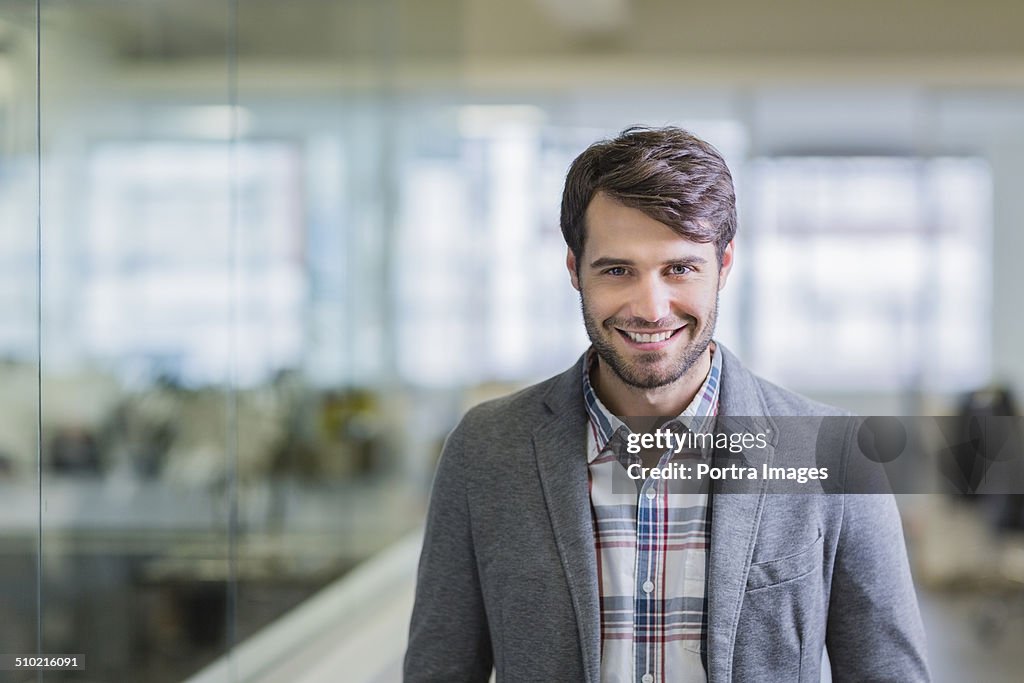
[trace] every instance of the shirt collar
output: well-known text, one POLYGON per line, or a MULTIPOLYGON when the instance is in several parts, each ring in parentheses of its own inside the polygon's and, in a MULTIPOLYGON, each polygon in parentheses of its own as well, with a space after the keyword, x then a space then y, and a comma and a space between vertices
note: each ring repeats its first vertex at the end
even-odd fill
MULTIPOLYGON (((587 353, 587 357, 583 365, 583 388, 584 400, 590 421, 594 428, 597 439, 597 450, 589 455, 589 460, 593 460, 618 430, 623 429, 627 435, 631 431, 621 420, 610 412, 599 399, 590 380, 590 372, 597 360, 596 350, 592 346, 587 353)), ((717 415, 720 383, 722 368, 721 354, 715 352, 712 344, 711 365, 708 374, 693 400, 676 418, 688 429, 703 426, 706 419, 717 415)))

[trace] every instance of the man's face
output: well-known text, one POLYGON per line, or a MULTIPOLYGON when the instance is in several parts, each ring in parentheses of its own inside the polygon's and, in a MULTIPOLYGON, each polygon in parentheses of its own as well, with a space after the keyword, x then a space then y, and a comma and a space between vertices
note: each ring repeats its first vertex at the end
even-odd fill
POLYGON ((567 262, 574 288, 580 292, 584 320, 588 335, 601 359, 626 384, 639 389, 653 389, 669 385, 683 377, 700 360, 709 345, 715 327, 719 290, 723 287, 731 267, 733 246, 728 244, 719 267, 714 244, 689 241, 647 215, 598 193, 588 205, 586 216, 586 241, 579 264, 570 250, 567 262))

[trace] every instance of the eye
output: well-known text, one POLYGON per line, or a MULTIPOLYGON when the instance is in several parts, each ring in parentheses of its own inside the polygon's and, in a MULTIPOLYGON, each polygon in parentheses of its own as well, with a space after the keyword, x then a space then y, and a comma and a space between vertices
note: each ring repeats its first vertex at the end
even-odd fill
POLYGON ((620 277, 626 275, 626 268, 619 266, 609 268, 604 271, 605 274, 610 275, 614 277, 620 277))
POLYGON ((672 264, 669 268, 669 274, 674 275, 686 275, 693 271, 690 266, 683 264, 672 264))

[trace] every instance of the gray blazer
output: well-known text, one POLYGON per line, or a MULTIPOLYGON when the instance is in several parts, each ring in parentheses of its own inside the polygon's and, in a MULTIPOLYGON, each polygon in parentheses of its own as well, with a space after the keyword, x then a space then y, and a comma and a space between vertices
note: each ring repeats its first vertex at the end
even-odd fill
MULTIPOLYGON (((499 682, 600 681, 600 622, 595 549, 588 486, 581 360, 569 371, 517 393, 473 408, 449 436, 437 469, 429 510, 404 669, 405 681, 486 681, 494 667, 499 682)), ((727 495, 730 484, 719 482, 712 498, 712 521, 707 581, 707 672, 709 681, 820 681, 823 646, 827 646, 835 681, 928 681, 923 633, 896 506, 890 494, 769 494, 765 492, 727 495)), ((774 425, 772 417, 838 415, 838 411, 782 389, 753 375, 721 344, 724 359, 719 414, 750 422, 752 432, 774 425)), ((777 437, 755 455, 770 465, 775 454, 814 447, 814 440, 770 431, 777 437)), ((833 435, 835 449, 848 447, 852 430, 833 435)))

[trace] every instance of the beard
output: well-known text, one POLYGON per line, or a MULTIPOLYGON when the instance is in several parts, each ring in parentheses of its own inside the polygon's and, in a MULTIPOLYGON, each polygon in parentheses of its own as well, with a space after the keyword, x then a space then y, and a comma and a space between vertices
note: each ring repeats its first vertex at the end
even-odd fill
MULTIPOLYGON (((680 324, 653 324, 642 320, 609 318, 599 325, 589 310, 581 290, 580 301, 585 327, 589 338, 600 358, 626 384, 634 388, 648 390, 670 385, 685 375, 703 355, 711 342, 716 324, 719 294, 716 290, 714 307, 708 312, 706 323, 695 338, 680 349, 638 353, 631 359, 626 358, 616 350, 611 336, 621 334, 614 328, 619 327, 640 331, 646 327, 651 329, 678 328, 680 324), (676 354, 665 367, 661 364, 671 352, 676 354)), ((682 321, 692 329, 698 322, 696 318, 688 317, 682 321)))

